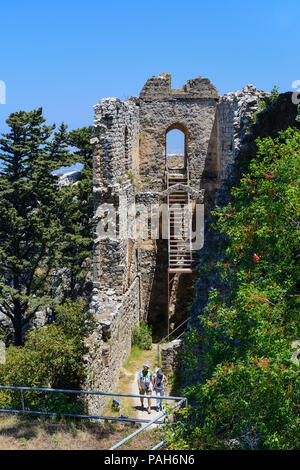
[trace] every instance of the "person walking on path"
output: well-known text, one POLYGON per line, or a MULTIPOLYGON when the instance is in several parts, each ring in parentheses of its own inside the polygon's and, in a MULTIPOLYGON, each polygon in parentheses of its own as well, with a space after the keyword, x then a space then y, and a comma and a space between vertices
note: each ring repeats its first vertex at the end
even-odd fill
MULTIPOLYGON (((143 368, 137 375, 137 381, 140 395, 145 395, 145 393, 148 397, 148 414, 152 413, 151 412, 151 401, 150 397, 152 393, 153 380, 153 376, 149 365, 144 363, 143 368)), ((140 398, 142 411, 144 408, 144 403, 143 405, 144 398, 142 397, 140 398)))
MULTIPOLYGON (((163 397, 165 393, 165 386, 168 384, 166 376, 163 373, 161 369, 158 369, 154 378, 153 383, 153 387, 157 396, 161 396, 163 397)), ((163 410, 162 409, 162 400, 158 398, 156 399, 157 411, 163 410)))

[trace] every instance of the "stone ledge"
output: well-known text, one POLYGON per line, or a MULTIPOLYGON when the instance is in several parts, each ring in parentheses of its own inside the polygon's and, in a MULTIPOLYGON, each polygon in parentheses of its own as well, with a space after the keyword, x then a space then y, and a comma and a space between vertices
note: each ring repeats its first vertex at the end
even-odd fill
POLYGON ((183 350, 183 341, 180 339, 176 339, 166 344, 161 347, 162 369, 167 371, 180 369, 182 365, 179 355, 183 350))

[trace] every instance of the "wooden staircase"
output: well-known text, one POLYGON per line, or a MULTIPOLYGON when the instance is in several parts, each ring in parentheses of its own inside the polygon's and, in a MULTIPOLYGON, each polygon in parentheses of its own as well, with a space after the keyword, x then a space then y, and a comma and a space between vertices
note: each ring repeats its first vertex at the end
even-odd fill
MULTIPOLYGON (((190 197, 190 193, 184 188, 177 188, 172 192, 168 192, 167 204, 168 206, 168 313, 168 335, 170 332, 170 305, 173 294, 172 294, 174 286, 176 286, 175 279, 182 274, 187 274, 195 272, 193 268, 195 261, 193 258, 192 243, 192 214, 190 197)), ((168 165, 166 165, 166 184, 168 189, 178 184, 189 186, 189 169, 187 161, 185 169, 168 169, 168 165)))
MULTIPOLYGON (((168 273, 193 273, 193 260, 191 244, 191 220, 192 216, 190 206, 190 196, 188 192, 182 189, 178 189, 168 195, 168 244, 168 273)), ((187 170, 177 170, 173 169, 168 171, 166 176, 168 189, 177 184, 188 185, 189 183, 189 176, 187 170)))

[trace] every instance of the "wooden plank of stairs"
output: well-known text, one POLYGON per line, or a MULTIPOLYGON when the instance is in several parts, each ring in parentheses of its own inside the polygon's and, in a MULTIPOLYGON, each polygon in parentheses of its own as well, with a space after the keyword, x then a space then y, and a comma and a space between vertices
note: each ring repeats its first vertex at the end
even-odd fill
POLYGON ((193 269, 189 268, 172 268, 174 267, 168 269, 169 273, 193 273, 194 271, 193 269))
MULTIPOLYGON (((186 238, 184 228, 175 236, 175 232, 178 226, 182 224, 185 213, 184 206, 188 203, 189 199, 188 193, 183 189, 176 189, 173 193, 171 192, 168 196, 169 210, 169 237, 169 273, 180 273, 182 272, 189 273, 193 272, 192 266, 194 262, 190 249, 190 242, 189 237, 186 238)), ((168 188, 178 184, 187 185, 188 183, 188 178, 186 173, 168 173, 168 188)))

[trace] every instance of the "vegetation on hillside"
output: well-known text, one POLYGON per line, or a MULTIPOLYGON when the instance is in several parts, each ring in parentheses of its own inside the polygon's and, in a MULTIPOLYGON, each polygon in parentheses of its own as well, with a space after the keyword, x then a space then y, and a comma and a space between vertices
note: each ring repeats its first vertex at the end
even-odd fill
POLYGON ((300 131, 292 128, 282 131, 276 139, 266 138, 257 140, 257 155, 251 162, 246 174, 242 177, 239 187, 232 190, 233 202, 214 211, 216 219, 215 229, 222 234, 220 246, 215 248, 219 258, 207 259, 202 269, 203 274, 218 269, 221 287, 211 290, 209 299, 196 327, 188 331, 185 341, 185 375, 188 383, 182 392, 188 397, 190 406, 188 412, 184 411, 174 437, 170 437, 169 448, 174 449, 217 449, 228 448, 255 449, 299 449, 300 441, 299 411, 300 395, 299 363, 291 360, 293 352, 293 342, 300 339, 299 302, 299 227, 300 131))
MULTIPOLYGON (((82 304, 68 301, 58 309, 56 320, 51 324, 34 329, 27 334, 24 347, 11 345, 7 348, 5 364, 0 364, 0 384, 10 386, 21 386, 51 388, 57 388, 78 389, 86 376, 84 357, 87 350, 84 339, 92 332, 94 325, 93 318, 86 310, 82 304)), ((69 396, 64 394, 50 393, 27 392, 24 393, 27 409, 35 409, 59 413, 80 412, 80 403, 75 401, 76 395, 69 396)), ((15 409, 20 409, 20 393, 9 390, 0 390, 0 408, 15 409)))
POLYGON ((92 127, 67 132, 67 126, 63 123, 55 132, 55 125, 47 126, 41 108, 29 112, 21 111, 11 114, 7 120, 9 131, 0 137, 0 310, 1 314, 0 327, 1 336, 9 343, 13 341, 15 345, 22 345, 24 341, 24 331, 30 327, 38 312, 47 310, 55 313, 56 304, 62 304, 67 298, 76 299, 83 295, 84 282, 91 264, 92 224, 92 156, 90 140, 92 136, 92 127), (65 165, 70 165, 80 161, 84 166, 77 184, 59 189, 54 171, 65 165), (58 293, 57 285, 68 285, 66 289, 58 293))
MULTIPOLYGON (((185 388, 181 392, 189 398, 189 409, 178 413, 178 425, 169 432, 169 449, 214 449, 231 448, 254 449, 294 449, 300 446, 299 406, 300 390, 299 363, 292 359, 294 341, 300 340, 299 303, 299 201, 300 131, 288 128, 275 139, 257 139, 257 155, 251 162, 238 187, 232 190, 233 201, 225 207, 215 209, 215 229, 221 236, 215 252, 201 267, 202 275, 218 271, 220 288, 211 288, 208 302, 198 320, 198 325, 188 331, 185 338, 185 388)), ((92 235, 92 152, 91 147, 92 127, 68 131, 64 123, 56 131, 54 126, 46 126, 41 108, 28 113, 21 111, 12 114, 7 121, 10 130, 0 138, 0 308, 1 314, 0 333, 8 345, 5 364, 0 365, 0 384, 61 388, 78 388, 86 376, 84 356, 87 350, 84 339, 95 327, 86 307, 89 297, 86 287, 86 277, 90 270, 92 235), (84 164, 76 184, 59 188, 54 170, 77 162, 84 164), (40 310, 52 309, 52 323, 31 330, 32 321, 40 310)), ((64 395, 48 395, 26 392, 26 407, 63 413, 81 411, 81 402, 64 395)), ((143 349, 151 349, 151 329, 143 322, 133 333, 133 344, 143 349)), ((1 390, 0 407, 20 408, 20 393, 1 390)))

